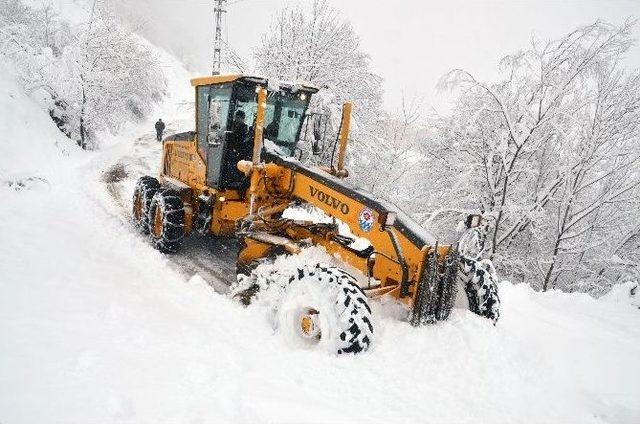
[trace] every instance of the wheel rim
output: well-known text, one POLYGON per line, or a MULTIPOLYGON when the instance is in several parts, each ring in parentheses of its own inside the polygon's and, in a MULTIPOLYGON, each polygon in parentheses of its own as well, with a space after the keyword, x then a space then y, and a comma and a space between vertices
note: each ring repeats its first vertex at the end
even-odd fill
POLYGON ((134 214, 134 218, 138 221, 140 221, 142 217, 142 203, 140 194, 139 192, 135 194, 133 209, 134 214))
POLYGON ((158 238, 162 235, 163 225, 163 221, 162 212, 159 206, 157 206, 155 210, 154 218, 153 231, 152 231, 154 236, 158 238))
POLYGON ((299 315, 298 322, 299 329, 301 334, 303 338, 308 339, 313 339, 320 340, 321 336, 321 330, 319 318, 319 312, 313 308, 309 308, 299 315))

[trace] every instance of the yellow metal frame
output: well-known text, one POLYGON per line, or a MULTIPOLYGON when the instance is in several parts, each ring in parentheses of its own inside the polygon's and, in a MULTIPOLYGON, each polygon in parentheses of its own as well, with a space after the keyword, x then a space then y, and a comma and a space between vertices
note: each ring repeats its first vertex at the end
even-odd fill
POLYGON ((348 136, 350 131, 351 116, 352 110, 352 103, 348 102, 344 104, 342 112, 341 126, 340 130, 339 139, 340 147, 338 156, 338 160, 337 169, 338 173, 344 173, 344 166, 348 136))
POLYGON ((212 85, 230 82, 233 82, 244 76, 241 74, 230 74, 226 75, 218 75, 202 77, 191 79, 191 85, 194 87, 208 85, 212 85))
MULTIPOLYGON (((400 299, 410 307, 413 303, 417 285, 422 275, 427 257, 433 248, 429 246, 418 246, 394 228, 385 227, 386 218, 373 209, 374 225, 368 232, 360 228, 359 215, 366 206, 358 200, 342 193, 307 174, 297 172, 285 164, 260 163, 267 90, 261 87, 257 91, 258 106, 256 120, 252 161, 241 161, 237 167, 250 178, 250 187, 245 193, 234 190, 219 190, 206 186, 206 161, 199 155, 196 135, 192 141, 164 141, 161 177, 161 182, 168 184, 175 178, 190 188, 181 193, 188 215, 195 214, 198 196, 204 195, 214 199, 211 214, 212 218, 209 230, 212 235, 235 236, 240 220, 252 220, 254 230, 272 233, 274 227, 262 220, 282 211, 294 200, 307 202, 347 224, 354 235, 368 239, 377 255, 374 262, 343 245, 332 229, 291 222, 279 221, 277 236, 290 241, 282 245, 286 251, 294 251, 302 240, 325 247, 327 252, 367 275, 371 275, 378 283, 366 292, 371 297, 392 296, 400 299), (404 275, 407 279, 409 291, 402 295, 400 285, 404 275), (394 247, 394 237, 397 243, 394 247)), ((259 240, 248 235, 244 239, 245 247, 239 254, 237 263, 248 266, 254 261, 272 254, 276 245, 265 238, 259 240)), ((324 169, 336 177, 346 177, 345 154, 351 121, 351 103, 346 103, 343 109, 342 124, 339 134, 339 148, 337 169, 324 169)), ((193 86, 228 83, 241 79, 241 74, 196 78, 190 81, 193 86)), ((447 254, 452 246, 444 245, 438 248, 441 258, 447 254)), ((186 230, 190 232, 192 216, 188 216, 186 230)))

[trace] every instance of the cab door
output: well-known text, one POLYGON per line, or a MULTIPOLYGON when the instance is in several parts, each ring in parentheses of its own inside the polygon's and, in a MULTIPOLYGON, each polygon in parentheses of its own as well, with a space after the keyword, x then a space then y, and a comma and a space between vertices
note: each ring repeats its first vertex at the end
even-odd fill
POLYGON ((206 182, 210 187, 220 188, 224 156, 227 140, 227 133, 230 117, 230 104, 232 89, 232 84, 218 84, 220 85, 201 86, 197 87, 197 117, 198 149, 203 158, 205 158, 207 165, 206 182))

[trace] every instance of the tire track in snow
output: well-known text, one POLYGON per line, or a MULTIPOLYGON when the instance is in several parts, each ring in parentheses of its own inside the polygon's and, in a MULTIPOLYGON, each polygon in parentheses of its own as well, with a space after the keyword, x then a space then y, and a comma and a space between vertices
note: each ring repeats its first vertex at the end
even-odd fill
MULTIPOLYGON (((234 239, 226 239, 194 234, 184 239, 180 252, 166 256, 173 268, 189 278, 196 274, 202 277, 216 292, 225 294, 229 292, 229 287, 236 281, 236 271, 235 260, 238 250, 238 242, 234 239)), ((156 160, 160 155, 161 144, 156 142, 155 138, 150 135, 137 138, 133 144, 133 151, 129 154, 121 157, 102 172, 101 181, 104 185, 109 197, 119 212, 118 217, 124 222, 131 224, 131 193, 127 192, 135 183, 138 178, 143 175, 155 175, 149 169, 157 169, 157 164, 151 162, 156 160)), ((135 231, 135 225, 126 225, 128 230, 135 231)))

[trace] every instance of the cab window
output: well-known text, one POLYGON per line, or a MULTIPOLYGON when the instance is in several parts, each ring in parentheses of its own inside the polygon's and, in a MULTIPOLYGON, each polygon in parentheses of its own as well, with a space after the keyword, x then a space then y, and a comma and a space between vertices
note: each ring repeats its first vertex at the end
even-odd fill
MULTIPOLYGON (((286 93, 269 91, 267 95, 267 99, 265 111, 265 127, 264 134, 266 150, 284 156, 291 156, 294 152, 300 130, 309 101, 309 96, 304 93, 286 93)), ((243 110, 252 131, 257 108, 256 97, 256 91, 254 86, 239 86, 236 96, 236 110, 243 110)))
POLYGON ((227 128, 232 88, 231 84, 223 84, 212 86, 203 86, 197 87, 197 116, 198 148, 203 157, 206 157, 207 149, 208 145, 219 145, 224 139, 224 135, 227 128))

